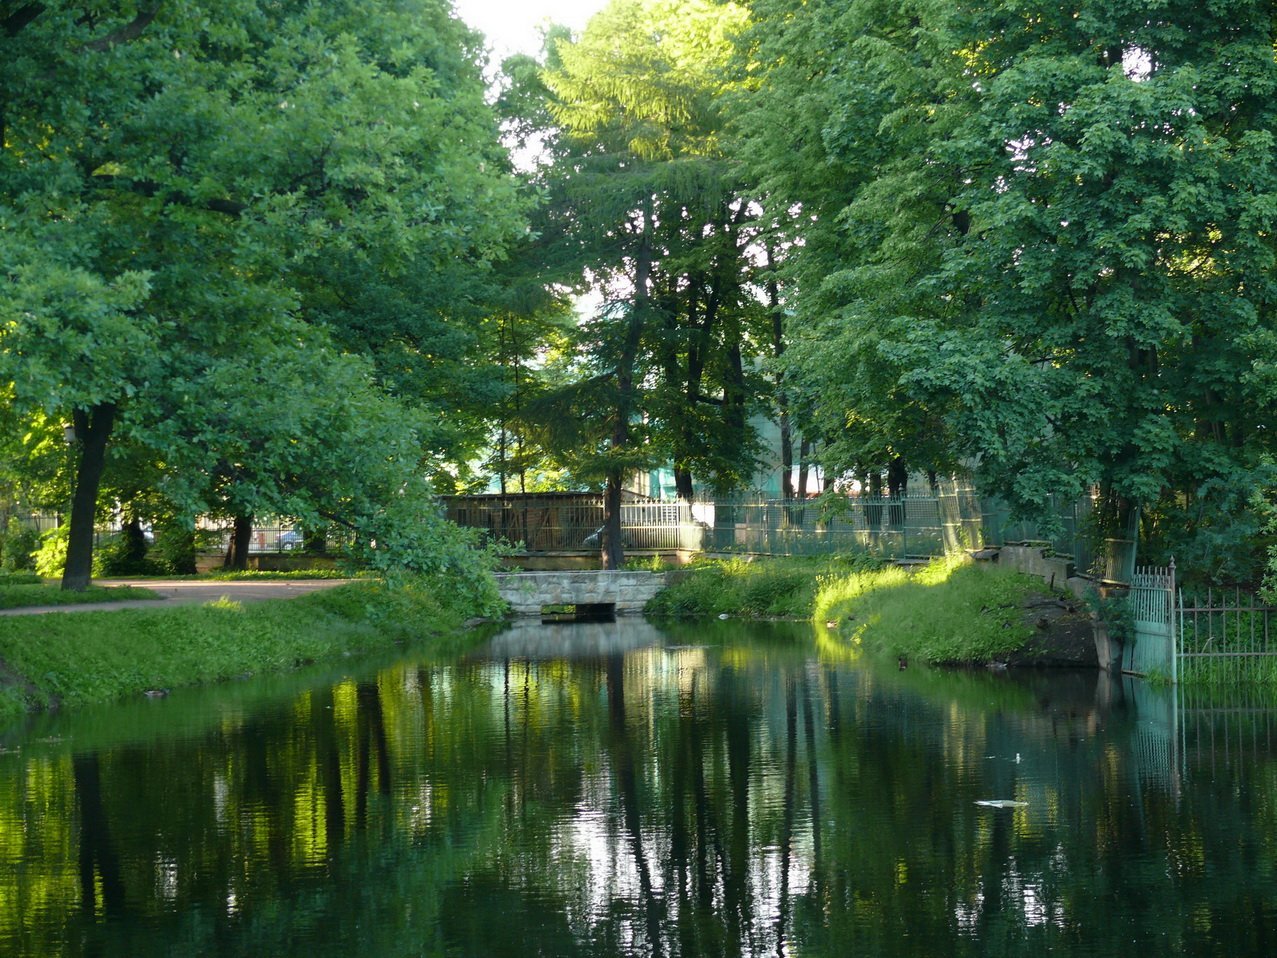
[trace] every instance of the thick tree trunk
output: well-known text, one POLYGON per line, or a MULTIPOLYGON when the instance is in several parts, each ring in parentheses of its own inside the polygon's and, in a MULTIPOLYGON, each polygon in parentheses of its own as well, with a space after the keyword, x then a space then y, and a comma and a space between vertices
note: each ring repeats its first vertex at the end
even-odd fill
POLYGON ((142 527, 140 518, 135 514, 130 514, 127 520, 123 523, 121 532, 125 545, 123 557, 129 575, 141 572, 147 549, 145 534, 142 527))
MULTIPOLYGON (((620 453, 630 446, 630 417, 635 405, 635 369, 643 328, 649 308, 652 259, 650 239, 646 232, 650 228, 651 216, 649 208, 645 213, 636 257, 634 302, 627 320, 625 338, 616 371, 617 393, 616 414, 610 443, 612 452, 620 453)), ((624 546, 621 535, 621 494, 624 476, 621 466, 608 470, 604 498, 604 522, 601 546, 601 559, 604 570, 619 569, 624 562, 624 546)))
POLYGON ((248 558, 253 526, 253 515, 235 515, 230 541, 224 563, 224 569, 242 572, 248 568, 248 558))
POLYGON ((320 555, 327 553, 327 531, 326 527, 303 527, 303 548, 305 552, 320 555))
POLYGON ((609 570, 620 569, 624 561, 624 550, 621 526, 622 476, 619 471, 615 470, 608 474, 604 496, 604 522, 601 546, 602 568, 609 570))
MULTIPOLYGON (((786 501, 795 498, 795 487, 793 474, 794 454, 788 395, 785 388, 785 379, 783 371, 777 371, 775 380, 777 417, 780 447, 782 496, 786 501)), ((779 301, 779 288, 775 278, 772 251, 768 247, 766 265, 771 272, 766 283, 768 305, 772 319, 772 352, 775 359, 780 360, 786 349, 784 333, 784 314, 779 301)))
POLYGON ((695 494, 693 476, 691 472, 685 469, 675 467, 674 472, 676 491, 677 497, 682 500, 689 503, 695 501, 695 494))
POLYGON ((61 588, 70 591, 84 591, 91 581, 97 499, 105 464, 106 448, 114 423, 117 408, 111 403, 105 403, 88 410, 78 409, 73 412, 73 423, 78 450, 75 482, 70 519, 67 554, 61 588))

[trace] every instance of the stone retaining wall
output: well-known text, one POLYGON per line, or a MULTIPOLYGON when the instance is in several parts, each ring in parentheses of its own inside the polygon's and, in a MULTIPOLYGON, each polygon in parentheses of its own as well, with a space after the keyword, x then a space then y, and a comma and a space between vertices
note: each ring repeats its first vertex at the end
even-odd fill
POLYGON ((1050 587, 1069 590, 1079 597, 1083 597, 1091 584, 1090 580, 1076 575, 1073 560, 1067 557, 1047 555, 1044 546, 1005 545, 1000 547, 998 557, 998 566, 1039 577, 1050 587))
POLYGON ((498 574, 496 578, 501 597, 510 603, 512 613, 516 615, 539 615, 545 606, 612 605, 618 614, 639 614, 647 602, 665 586, 665 574, 648 572, 619 570, 615 571, 553 571, 498 574))

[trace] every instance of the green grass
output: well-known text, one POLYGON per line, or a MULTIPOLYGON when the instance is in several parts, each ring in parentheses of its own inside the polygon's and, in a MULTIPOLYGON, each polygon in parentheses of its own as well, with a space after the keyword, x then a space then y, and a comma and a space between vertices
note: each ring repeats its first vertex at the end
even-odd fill
POLYGON ((255 570, 233 571, 217 570, 201 573, 194 578, 199 580, 232 581, 340 579, 356 577, 357 573, 347 570, 335 568, 315 568, 311 569, 285 570, 255 570))
POLYGON ((56 582, 47 582, 12 584, 0 580, 0 609, 40 606, 56 606, 95 603, 107 603, 136 600, 159 599, 160 596, 148 589, 122 586, 109 587, 91 586, 83 592, 64 592, 56 582))
POLYGON ((828 624, 840 640, 850 646, 923 663, 980 664, 1000 661, 1022 648, 1033 632, 1021 608, 1028 594, 1042 591, 1042 582, 1027 576, 977 566, 960 559, 938 561, 913 573, 897 568, 822 577, 815 603, 815 619, 828 624))
POLYGON ((252 673, 283 671, 320 661, 382 649, 432 633, 459 629, 467 611, 447 606, 441 590, 417 584, 390 588, 376 581, 340 586, 294 599, 244 604, 217 601, 206 605, 0 618, 0 720, 11 720, 28 711, 101 702, 142 695, 146 691, 213 682, 252 673))
POLYGON ((645 609, 648 615, 678 617, 702 617, 722 615, 737 617, 811 619, 819 583, 824 577, 844 575, 867 566, 869 560, 860 557, 844 559, 836 557, 802 558, 795 557, 758 560, 728 559, 701 560, 674 575, 671 584, 654 598, 645 609))

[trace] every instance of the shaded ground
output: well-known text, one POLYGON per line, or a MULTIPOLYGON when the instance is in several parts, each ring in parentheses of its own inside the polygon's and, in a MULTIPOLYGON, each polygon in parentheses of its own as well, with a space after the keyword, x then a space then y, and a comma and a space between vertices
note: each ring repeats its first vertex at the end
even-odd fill
POLYGON ((1033 633, 1021 649, 1007 658, 1007 666, 1050 667, 1098 667, 1098 659, 1093 636, 1092 622, 1088 611, 1081 601, 1074 598, 1040 593, 1027 596, 1024 605, 1025 621, 1033 627, 1033 633))
POLYGON ((148 589, 162 597, 157 600, 132 600, 110 603, 91 603, 51 606, 34 606, 0 610, 0 615, 18 615, 94 611, 111 611, 128 608, 162 608, 177 604, 200 604, 224 597, 237 602, 251 602, 269 599, 286 599, 347 583, 347 579, 209 581, 203 580, 129 578, 95 580, 93 584, 107 587, 130 586, 148 589))

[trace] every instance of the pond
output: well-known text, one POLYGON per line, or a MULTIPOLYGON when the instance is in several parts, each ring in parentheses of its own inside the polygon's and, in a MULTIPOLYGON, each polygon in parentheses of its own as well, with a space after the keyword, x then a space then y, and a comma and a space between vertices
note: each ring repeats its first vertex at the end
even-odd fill
POLYGON ((1277 725, 1270 712, 1240 702, 1225 710, 1096 673, 951 673, 861 661, 815 640, 809 627, 711 623, 664 628, 636 620, 613 624, 522 626, 481 640, 459 660, 408 654, 335 671, 240 683, 34 722, 0 737, 0 955, 730 956, 1272 955, 1277 946, 1277 725))

